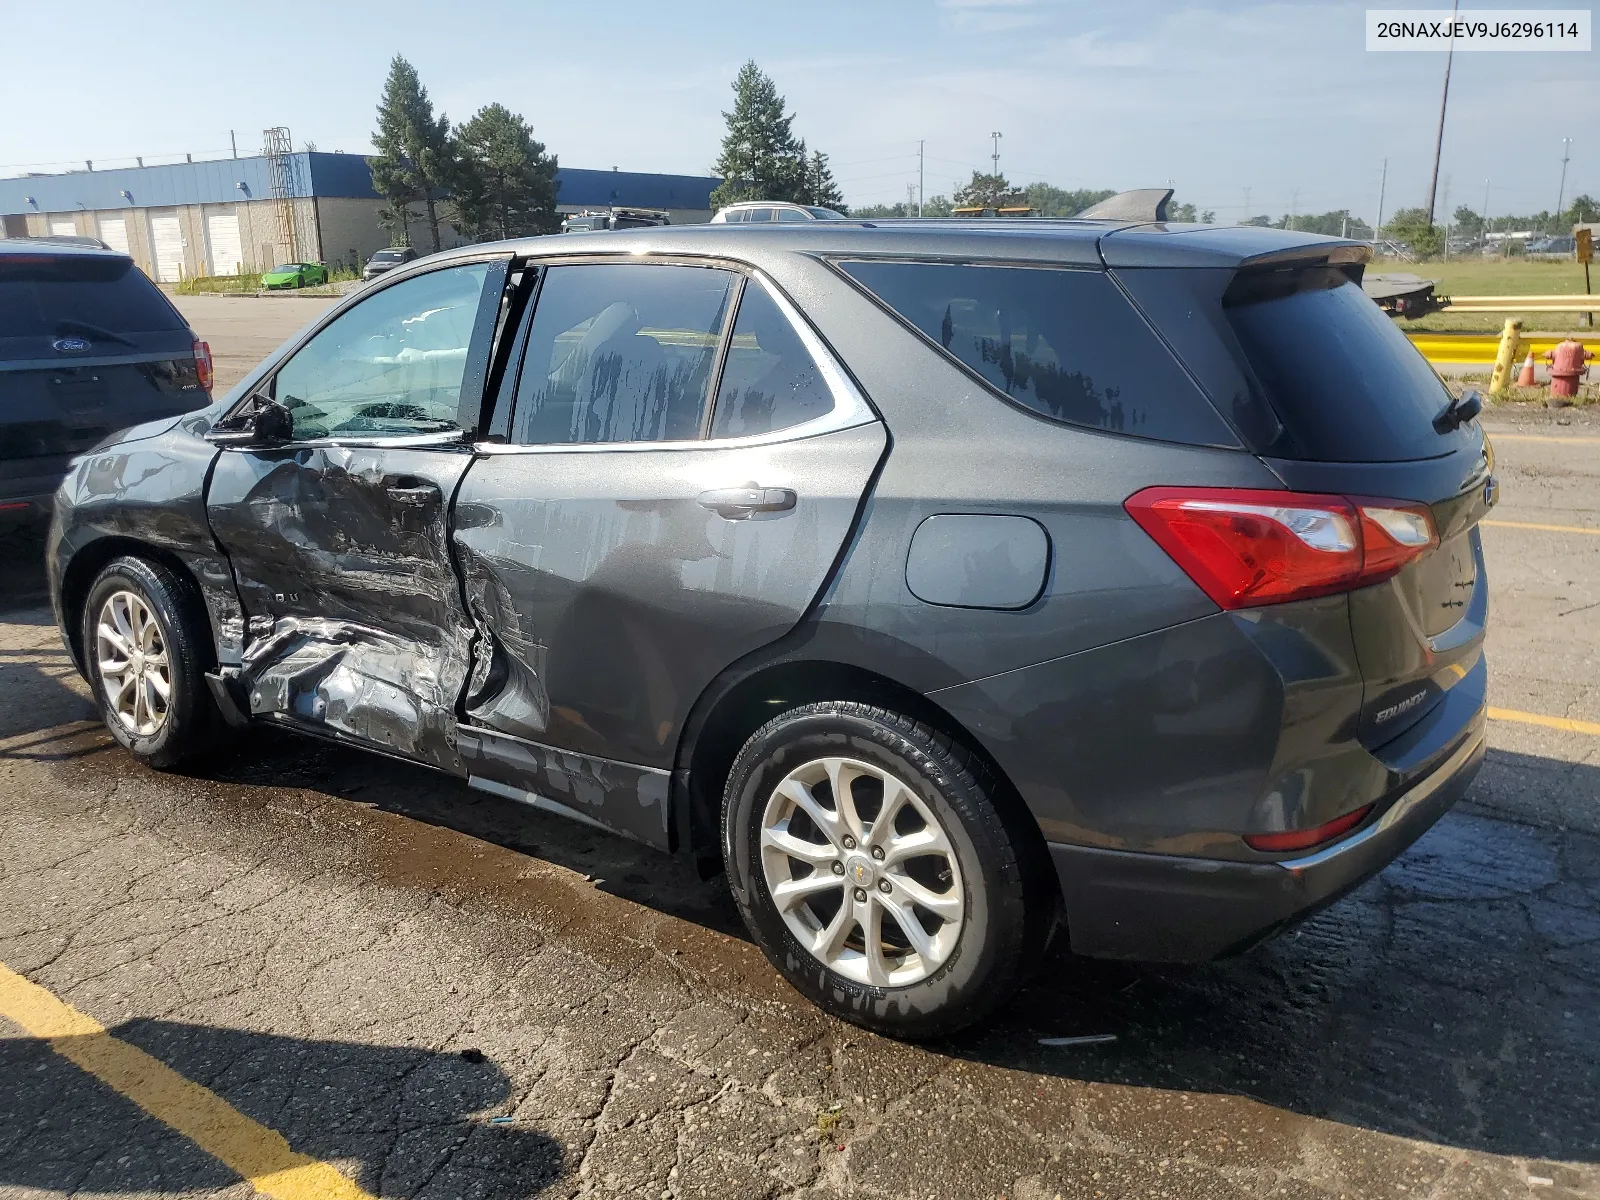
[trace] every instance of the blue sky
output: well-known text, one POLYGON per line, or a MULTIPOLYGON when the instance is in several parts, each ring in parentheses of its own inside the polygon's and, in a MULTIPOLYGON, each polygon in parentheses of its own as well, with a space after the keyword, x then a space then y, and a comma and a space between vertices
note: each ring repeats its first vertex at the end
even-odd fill
MULTIPOLYGON (((761 4, 599 0, 558 5, 529 0, 323 0, 238 4, 77 0, 69 52, 49 5, 20 6, 6 16, 6 66, 0 92, 0 174, 63 169, 91 157, 100 166, 227 154, 232 127, 244 153, 257 151, 264 126, 288 124, 296 142, 353 152, 369 149, 375 102, 391 55, 407 55, 441 109, 457 120, 493 100, 520 111, 566 166, 704 173, 715 160, 732 75, 750 57, 773 75, 796 115, 795 131, 831 156, 846 199, 855 204, 904 199, 919 138, 926 141, 928 195, 988 164, 991 131, 1002 131, 1000 168, 1015 182, 1045 179, 1064 187, 1163 185, 1230 221, 1254 213, 1350 208, 1370 220, 1377 206, 1382 161, 1389 160, 1386 212, 1425 198, 1444 56, 1364 52, 1363 4, 1151 3, 1086 4, 1057 0, 801 0, 761 4)), ((1556 201, 1563 137, 1573 137, 1566 193, 1600 193, 1600 61, 1590 54, 1457 54, 1444 156, 1450 203, 1481 208, 1487 177, 1492 211, 1549 209, 1556 201)))

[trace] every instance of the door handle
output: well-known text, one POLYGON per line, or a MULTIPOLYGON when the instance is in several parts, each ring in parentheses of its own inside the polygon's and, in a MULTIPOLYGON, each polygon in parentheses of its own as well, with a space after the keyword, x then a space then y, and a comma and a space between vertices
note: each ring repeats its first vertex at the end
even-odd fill
POLYGON ((795 491, 785 488, 764 488, 752 483, 739 487, 708 490, 699 494, 698 503, 729 520, 745 519, 759 512, 779 512, 791 510, 796 506, 797 498, 795 491))
POLYGON ((390 498, 400 503, 415 506, 422 506, 439 501, 442 497, 441 489, 435 483, 413 476, 394 476, 385 478, 383 482, 384 490, 390 498))

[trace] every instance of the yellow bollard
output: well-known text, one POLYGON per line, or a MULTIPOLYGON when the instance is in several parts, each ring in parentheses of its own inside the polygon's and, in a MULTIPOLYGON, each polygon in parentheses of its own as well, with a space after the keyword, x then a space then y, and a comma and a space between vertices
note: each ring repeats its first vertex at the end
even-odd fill
POLYGON ((1520 318, 1508 318, 1505 322, 1489 387, 1489 393, 1493 398, 1502 395, 1511 383, 1519 351, 1522 322, 1520 318))

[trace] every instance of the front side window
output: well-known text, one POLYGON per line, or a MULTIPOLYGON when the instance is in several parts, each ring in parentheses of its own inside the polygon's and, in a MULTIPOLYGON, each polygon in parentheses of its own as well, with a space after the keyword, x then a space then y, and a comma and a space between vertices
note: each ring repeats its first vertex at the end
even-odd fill
POLYGON ((1237 437, 1115 284, 1102 270, 992 266, 906 261, 852 261, 838 266, 930 339, 1012 402, 1057 421, 1089 428, 1196 445, 1237 446, 1237 437))
POLYGON ((460 393, 490 263, 475 263, 434 271, 385 288, 341 315, 318 333, 278 370, 273 397, 293 414, 295 440, 440 432, 459 428, 460 393))
POLYGON ((726 270, 693 266, 605 263, 549 267, 538 295, 515 399, 512 440, 522 444, 565 444, 691 440, 699 437, 715 360, 736 277, 726 270))
POLYGON ((710 435, 715 438, 750 436, 784 429, 826 414, 832 407, 832 396, 815 361, 794 328, 764 287, 752 280, 743 293, 719 387, 710 435))

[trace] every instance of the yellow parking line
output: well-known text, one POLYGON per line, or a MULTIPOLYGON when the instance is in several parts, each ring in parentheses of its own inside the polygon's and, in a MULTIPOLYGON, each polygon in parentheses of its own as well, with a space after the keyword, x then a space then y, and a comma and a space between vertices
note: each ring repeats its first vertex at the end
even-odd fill
POLYGON ((1496 443, 1509 441, 1520 442, 1542 442, 1566 444, 1589 444, 1600 443, 1600 437, 1515 434, 1497 432, 1490 430, 1489 434, 1490 440, 1496 443))
POLYGON ((248 1118, 211 1091, 192 1082, 143 1051, 112 1036, 102 1025, 0 963, 0 1012, 34 1037, 47 1040, 55 1051, 135 1103, 146 1112, 182 1134, 250 1182, 259 1193, 278 1200, 374 1200, 369 1194, 327 1164, 292 1151, 283 1135, 248 1118))
POLYGON ((1600 736, 1600 723, 1491 707, 1487 709, 1487 716, 1492 720, 1511 722, 1546 727, 1563 731, 1600 736))
POLYGON ((1514 528, 1543 531, 1592 535, 1600 535, 1600 527, 1587 527, 1486 519, 1479 523, 1486 526, 1514 528))

